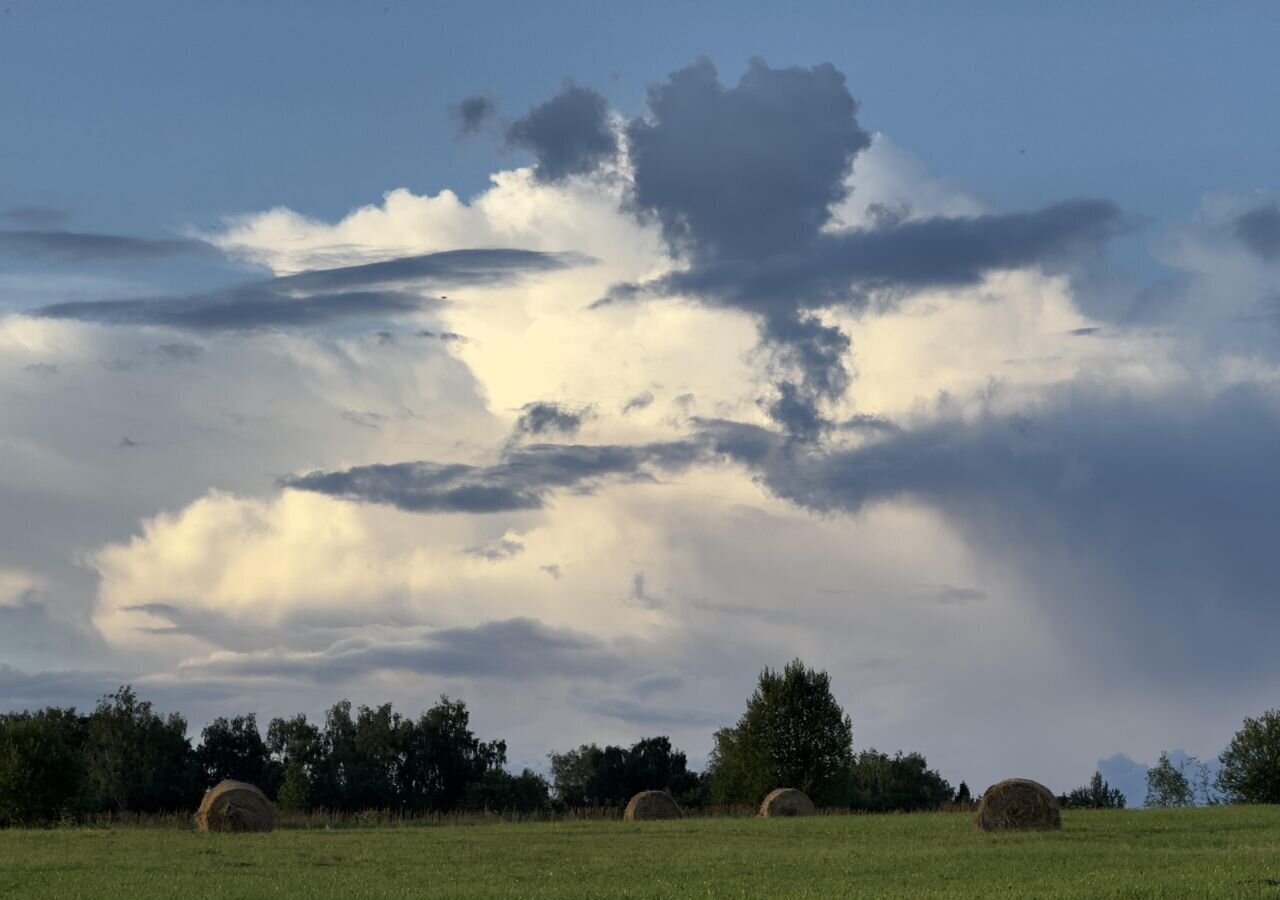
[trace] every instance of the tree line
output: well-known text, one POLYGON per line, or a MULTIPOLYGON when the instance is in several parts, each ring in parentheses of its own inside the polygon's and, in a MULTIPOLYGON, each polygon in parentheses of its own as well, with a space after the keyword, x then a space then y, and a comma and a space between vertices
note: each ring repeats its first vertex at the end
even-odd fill
MULTIPOLYGON (((193 745, 183 716, 159 714, 129 686, 107 695, 87 714, 57 707, 0 715, 0 826, 49 824, 99 813, 158 813, 193 809, 207 788, 228 777, 259 785, 282 809, 354 812, 372 809, 410 813, 476 810, 529 814, 584 807, 620 807, 639 790, 668 789, 684 807, 758 803, 768 791, 781 786, 800 788, 819 805, 880 812, 922 810, 973 799, 966 783, 955 789, 917 753, 853 752, 852 723, 832 695, 829 676, 796 660, 779 672, 765 668, 739 722, 716 732, 707 770, 694 772, 666 735, 645 738, 628 747, 590 744, 549 755, 550 779, 530 769, 508 772, 505 741, 482 741, 472 733, 466 704, 444 697, 415 719, 384 705, 355 707, 344 699, 329 709, 320 723, 301 715, 271 719, 263 733, 254 714, 212 720, 193 745)), ((1227 799, 1280 803, 1280 712, 1249 721, 1224 755, 1220 784, 1227 799)), ((1092 783, 1060 798, 1069 806, 1123 806, 1123 797, 1096 774, 1092 783)))

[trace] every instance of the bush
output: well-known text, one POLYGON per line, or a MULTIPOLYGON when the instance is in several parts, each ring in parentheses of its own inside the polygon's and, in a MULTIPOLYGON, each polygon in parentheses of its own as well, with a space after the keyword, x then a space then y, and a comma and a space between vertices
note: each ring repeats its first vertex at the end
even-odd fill
POLYGON ((1060 798, 1061 805, 1065 808, 1120 809, 1125 807, 1126 799, 1122 791, 1111 788, 1099 771, 1095 771, 1088 785, 1080 787, 1060 798))

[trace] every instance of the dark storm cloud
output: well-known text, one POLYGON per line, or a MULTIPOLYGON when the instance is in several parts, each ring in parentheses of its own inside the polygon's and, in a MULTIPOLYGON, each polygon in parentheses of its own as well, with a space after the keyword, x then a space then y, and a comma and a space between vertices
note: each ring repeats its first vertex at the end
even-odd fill
POLYGON ((722 711, 691 709, 684 705, 658 706, 631 698, 614 696, 597 699, 582 698, 581 703, 584 708, 597 715, 625 722, 629 725, 653 728, 684 727, 705 727, 723 724, 724 715, 722 711))
POLYGON ((166 258, 187 255, 215 256, 220 254, 216 247, 202 241, 187 239, 155 239, 120 235, 62 231, 30 230, 0 230, 0 254, 71 262, 166 258))
POLYGON ((193 701, 224 701, 234 696, 236 689, 210 682, 168 681, 145 677, 139 678, 136 672, 116 671, 56 670, 30 673, 0 662, 0 710, 34 710, 51 706, 72 706, 82 710, 92 709, 100 698, 124 685, 133 683, 140 694, 164 711, 185 709, 193 701))
POLYGON ((977 284, 989 272, 1046 263, 1065 262, 1073 253, 1096 246, 1120 232, 1127 224, 1117 207, 1107 201, 1085 200, 1061 203, 1032 212, 914 220, 887 227, 826 233, 816 236, 800 250, 763 257, 723 260, 691 267, 646 284, 619 286, 609 296, 622 299, 649 294, 686 294, 762 315, 794 315, 800 311, 847 305, 857 307, 892 301, 896 296, 923 289, 977 284))
POLYGON ((535 158, 534 176, 541 182, 549 183, 560 181, 570 176, 589 174, 614 158, 618 151, 617 140, 609 125, 607 103, 604 97, 591 89, 578 86, 570 82, 565 84, 557 95, 530 110, 527 115, 517 120, 508 127, 506 137, 509 145, 529 151, 535 158))
POLYGON ((541 435, 549 433, 576 434, 585 420, 592 416, 594 411, 589 407, 575 410, 553 402, 542 401, 527 404, 523 407, 515 425, 515 432, 519 435, 541 435))
POLYGON ((113 325, 162 326, 197 332, 236 331, 316 326, 357 318, 384 318, 420 312, 437 304, 401 288, 411 285, 488 285, 504 283, 525 275, 541 273, 589 263, 589 258, 570 253, 562 254, 510 249, 469 249, 426 254, 346 267, 309 271, 206 293, 180 297, 72 302, 42 307, 28 313, 39 317, 81 320, 113 325))
POLYGON ((1066 261, 1072 254, 1105 241, 1125 226, 1117 207, 1104 201, 1073 201, 1030 212, 916 220, 886 227, 815 235, 803 249, 761 257, 701 262, 646 284, 615 286, 603 302, 653 295, 683 295, 756 314, 764 342, 775 348, 777 361, 798 374, 778 381, 778 395, 768 408, 775 421, 799 435, 812 436, 823 423, 818 403, 842 396, 851 381, 844 360, 852 342, 839 328, 822 324, 811 312, 825 308, 887 308, 916 290, 977 284, 988 272, 1066 261))
POLYGON ((846 89, 844 76, 828 63, 809 69, 773 69, 754 59, 736 87, 724 88, 712 63, 703 59, 648 90, 649 117, 634 119, 627 127, 629 151, 634 170, 633 209, 643 217, 656 219, 674 251, 697 261, 735 259, 774 254, 804 247, 830 219, 829 207, 846 196, 845 180, 855 156, 870 144, 870 136, 856 121, 857 104, 846 89))
POLYGON ((1273 261, 1280 258, 1280 205, 1273 203, 1249 211, 1237 217, 1234 223, 1234 234, 1240 240, 1255 254, 1266 261, 1273 261))
POLYGON ((7 209, 0 214, 3 218, 28 228, 39 229, 50 229, 65 223, 71 218, 69 210, 37 206, 23 206, 7 209))
POLYGON ((459 136, 474 134, 480 131, 485 124, 496 116, 496 106, 490 98, 482 95, 474 95, 465 98, 451 108, 451 113, 455 121, 459 136))
POLYGON ((506 450, 498 463, 488 466, 418 462, 365 466, 334 472, 316 472, 284 479, 282 485, 357 501, 391 505, 412 512, 492 513, 543 508, 547 496, 556 489, 588 492, 602 479, 653 480, 655 473, 681 471, 704 457, 704 445, 696 440, 638 445, 601 445, 538 444, 506 450))
POLYGON ((1151 670, 1171 679, 1226 672, 1256 673, 1271 656, 1270 638, 1280 626, 1280 610, 1275 603, 1275 535, 1280 532, 1280 481, 1273 472, 1280 447, 1280 403, 1261 389, 1241 387, 1208 399, 1134 397, 1087 384, 1053 390, 1033 415, 941 416, 926 423, 889 432, 852 448, 819 450, 759 427, 730 423, 702 423, 703 432, 718 451, 748 467, 776 495, 818 513, 856 513, 881 502, 900 500, 936 508, 984 555, 1012 565, 1047 610, 1066 641, 1077 641, 1080 654, 1122 654, 1151 663, 1151 670), (1205 651, 1231 645, 1231 654, 1205 651))
POLYGON ((279 294, 265 286, 252 286, 185 298, 72 302, 52 305, 35 310, 30 314, 45 318, 67 319, 121 326, 160 326, 196 332, 247 331, 276 328, 317 326, 354 318, 399 316, 422 311, 432 306, 413 294, 393 291, 359 291, 294 298, 279 294))
POLYGON ((847 180, 858 154, 871 144, 841 73, 827 63, 813 68, 774 69, 755 59, 735 87, 723 87, 712 64, 704 59, 649 90, 649 114, 628 124, 627 135, 635 179, 628 206, 642 220, 657 221, 672 252, 687 266, 648 283, 615 285, 599 304, 677 294, 756 315, 763 343, 774 351, 775 394, 761 401, 768 414, 795 437, 812 440, 829 426, 821 406, 842 396, 851 382, 845 361, 852 342, 838 328, 822 324, 812 313, 829 307, 881 308, 924 288, 975 284, 991 271, 1060 261, 1111 236, 1123 225, 1118 209, 1103 201, 1074 201, 1031 212, 958 218, 908 219, 906 211, 877 214, 873 228, 830 232, 831 208, 848 196, 847 180))
POLYGON ((482 286, 506 283, 516 276, 552 272, 593 263, 590 257, 571 252, 559 253, 504 248, 443 251, 337 268, 307 271, 274 279, 269 283, 279 291, 327 291, 361 289, 415 282, 434 283, 450 286, 482 286))
POLYGON ((118 686, 122 682, 115 676, 107 673, 70 670, 29 673, 0 662, 0 709, 13 711, 38 709, 50 706, 73 706, 83 708, 91 705, 102 695, 118 686))
POLYGON ((478 625, 426 632, 410 640, 386 643, 358 637, 341 641, 320 652, 269 651, 225 656, 185 664, 184 671, 206 674, 295 678, 331 682, 387 670, 455 677, 518 679, 542 676, 607 676, 625 665, 609 647, 591 636, 565 629, 552 628, 529 618, 517 618, 478 625))

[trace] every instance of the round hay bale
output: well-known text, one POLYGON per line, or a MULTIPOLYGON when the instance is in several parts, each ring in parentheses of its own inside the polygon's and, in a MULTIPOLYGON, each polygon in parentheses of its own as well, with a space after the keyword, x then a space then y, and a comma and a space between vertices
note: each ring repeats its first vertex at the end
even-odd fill
POLYGON ((255 785, 232 780, 224 780, 206 792, 195 817, 198 830, 208 832, 270 832, 274 824, 274 811, 271 802, 255 785))
POLYGON ((786 817, 809 816, 815 815, 816 811, 814 804, 806 794, 799 790, 791 788, 778 788, 767 795, 764 799, 760 808, 759 817, 786 817))
POLYGON ((683 813, 679 806, 667 791, 650 791, 639 792, 630 799, 623 816, 625 821, 636 821, 681 818, 683 813))
POLYGON ((1048 788, 1030 779, 1015 778, 999 782, 989 787, 983 794, 979 803, 976 819, 977 827, 985 831, 1008 830, 1051 830, 1061 828, 1060 806, 1056 798, 1048 788))

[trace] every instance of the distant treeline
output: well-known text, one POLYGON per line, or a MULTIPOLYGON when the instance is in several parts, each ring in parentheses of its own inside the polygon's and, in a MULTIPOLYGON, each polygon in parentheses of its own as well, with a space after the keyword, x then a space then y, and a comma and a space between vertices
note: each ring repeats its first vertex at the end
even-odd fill
MULTIPOLYGON (((322 723, 311 723, 304 715, 270 720, 264 735, 253 714, 214 720, 204 728, 197 746, 187 736, 187 720, 175 713, 162 716, 128 686, 104 697, 89 714, 58 708, 0 715, 0 826, 73 822, 106 814, 151 814, 194 809, 206 789, 227 777, 259 785, 283 810, 347 813, 376 809, 404 815, 488 811, 521 814, 623 806, 638 790, 667 789, 686 808, 756 804, 775 787, 798 787, 822 807, 870 811, 913 811, 972 801, 966 783, 954 789, 917 753, 853 752, 852 724, 832 695, 829 676, 795 661, 780 671, 764 670, 738 724, 718 730, 706 772, 690 771, 686 757, 664 736, 648 737, 628 747, 587 745, 549 755, 551 780, 534 771, 508 772, 505 741, 482 741, 472 733, 466 704, 444 697, 414 720, 394 711, 391 704, 353 708, 345 699, 328 710, 322 723)), ((1253 765, 1253 760, 1280 760, 1280 712, 1248 722, 1223 758, 1225 795, 1252 802, 1280 802, 1280 765, 1253 765)), ((1098 777, 1062 800, 1072 806, 1122 806, 1124 798, 1098 777)), ((1156 769, 1159 805, 1180 805, 1189 792, 1180 772, 1156 769)))
MULTIPOLYGON (((628 747, 588 744, 550 755, 550 780, 530 769, 509 773, 505 741, 482 741, 471 732, 466 704, 444 697, 416 719, 395 712, 390 704, 354 707, 345 699, 329 709, 322 722, 311 723, 304 715, 270 720, 264 734, 253 714, 214 720, 204 728, 197 746, 187 736, 187 721, 179 714, 160 715, 128 686, 104 697, 89 714, 58 708, 0 715, 0 825, 37 825, 111 813, 156 813, 195 808, 206 789, 227 777, 259 785, 284 810, 385 810, 406 814, 483 810, 526 814, 568 809, 622 807, 638 790, 668 789, 684 807, 756 803, 775 786, 798 786, 822 805, 878 811, 927 809, 957 799, 957 792, 917 754, 853 753, 850 722, 830 695, 828 677, 795 663, 779 673, 766 670, 741 722, 716 734, 716 748, 707 772, 690 771, 685 755, 664 736, 647 737, 628 747)), ((968 800, 968 788, 962 785, 958 799, 968 800)))

